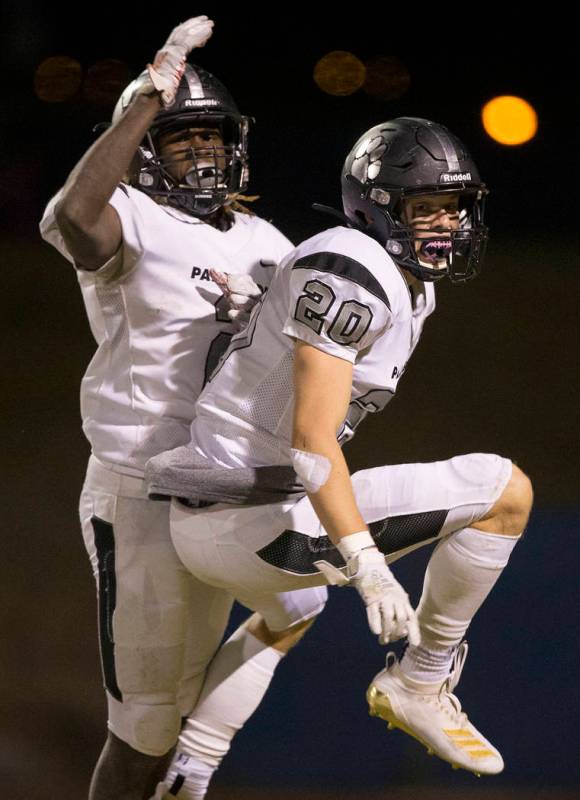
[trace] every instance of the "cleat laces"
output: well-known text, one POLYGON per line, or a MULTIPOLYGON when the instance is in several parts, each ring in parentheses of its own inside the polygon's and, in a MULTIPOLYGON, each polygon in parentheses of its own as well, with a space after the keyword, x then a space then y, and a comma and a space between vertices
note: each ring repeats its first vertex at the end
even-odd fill
POLYGON ((461 710, 461 704, 458 698, 452 693, 459 682, 468 652, 468 643, 465 641, 459 645, 454 654, 452 662, 449 676, 442 685, 436 698, 442 709, 459 726, 465 725, 468 721, 467 714, 461 710))

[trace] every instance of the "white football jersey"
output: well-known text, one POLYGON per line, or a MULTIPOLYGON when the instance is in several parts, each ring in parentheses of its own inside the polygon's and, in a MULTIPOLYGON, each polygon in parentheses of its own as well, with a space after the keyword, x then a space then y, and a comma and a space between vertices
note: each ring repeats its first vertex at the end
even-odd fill
MULTIPOLYGON (((210 268, 231 273, 248 274, 263 288, 269 285, 276 266, 291 249, 293 244, 269 223, 258 217, 235 212, 235 223, 225 233, 171 207, 159 205, 142 192, 121 183, 109 201, 119 214, 124 240, 118 253, 97 271, 76 270, 88 317, 98 347, 81 383, 81 409, 84 431, 98 459, 140 476, 149 457, 188 441, 196 398, 230 340, 233 331, 220 289, 209 277, 210 268)), ((40 226, 42 237, 72 262, 53 215, 59 193, 49 202, 40 226)))
POLYGON ((305 341, 323 351, 353 363, 352 395, 348 413, 339 433, 341 443, 352 437, 357 426, 367 413, 380 411, 392 397, 409 358, 417 344, 426 318, 435 308, 434 284, 420 282, 409 288, 402 273, 381 245, 360 231, 339 226, 323 232, 302 243, 285 258, 262 302, 254 309, 247 329, 233 338, 223 359, 199 398, 191 428, 193 448, 201 454, 227 467, 290 464, 293 406, 293 361, 294 339, 305 341))

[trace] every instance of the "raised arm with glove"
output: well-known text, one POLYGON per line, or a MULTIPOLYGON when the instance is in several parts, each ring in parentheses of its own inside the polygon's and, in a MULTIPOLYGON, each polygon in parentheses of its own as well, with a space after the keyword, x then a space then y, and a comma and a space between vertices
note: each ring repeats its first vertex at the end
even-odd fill
POLYGON ((67 247, 78 267, 95 271, 113 256, 120 247, 122 239, 121 223, 116 212, 108 203, 113 191, 123 179, 139 146, 161 107, 173 101, 185 63, 186 57, 193 48, 203 46, 211 35, 213 22, 204 15, 186 21, 173 30, 164 46, 157 52, 153 65, 148 66, 149 78, 142 80, 129 106, 116 122, 98 138, 69 175, 55 209, 55 216, 67 247))

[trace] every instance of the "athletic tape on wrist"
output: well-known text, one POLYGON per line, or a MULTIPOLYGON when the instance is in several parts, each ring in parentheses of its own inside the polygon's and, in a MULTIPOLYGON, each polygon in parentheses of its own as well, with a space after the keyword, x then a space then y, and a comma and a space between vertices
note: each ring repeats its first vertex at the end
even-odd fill
POLYGON ((375 548, 376 545, 371 535, 368 531, 362 531, 351 534, 340 539, 336 546, 345 561, 347 561, 362 550, 371 547, 375 548))

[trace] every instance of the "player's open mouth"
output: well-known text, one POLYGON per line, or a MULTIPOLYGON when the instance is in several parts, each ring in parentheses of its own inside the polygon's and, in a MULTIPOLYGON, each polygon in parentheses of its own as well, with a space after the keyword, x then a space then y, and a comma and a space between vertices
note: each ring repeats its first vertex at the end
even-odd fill
POLYGON ((188 171, 183 178, 185 185, 195 188, 207 188, 220 187, 224 186, 225 176, 224 171, 217 166, 213 160, 211 162, 207 161, 202 161, 188 171))
POLYGON ((432 264, 436 264, 441 261, 446 261, 452 250, 452 242, 450 238, 441 237, 437 238, 425 239, 421 244, 419 253, 424 260, 432 264))

